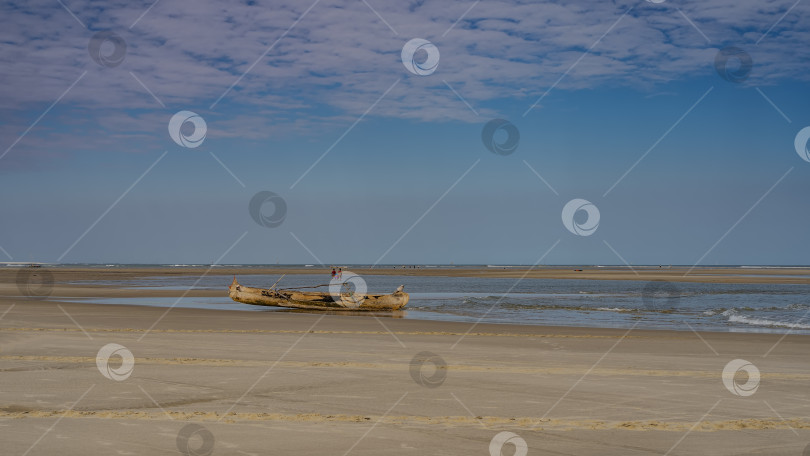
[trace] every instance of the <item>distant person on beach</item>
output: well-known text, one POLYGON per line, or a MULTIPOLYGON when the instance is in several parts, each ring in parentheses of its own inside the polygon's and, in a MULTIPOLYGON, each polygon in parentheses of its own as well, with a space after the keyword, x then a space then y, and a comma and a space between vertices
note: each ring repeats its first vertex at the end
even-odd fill
POLYGON ((338 279, 341 280, 342 278, 342 268, 338 268, 338 279))
POLYGON ((333 266, 331 273, 332 279, 334 280, 336 276, 336 274, 337 274, 335 269, 333 266))

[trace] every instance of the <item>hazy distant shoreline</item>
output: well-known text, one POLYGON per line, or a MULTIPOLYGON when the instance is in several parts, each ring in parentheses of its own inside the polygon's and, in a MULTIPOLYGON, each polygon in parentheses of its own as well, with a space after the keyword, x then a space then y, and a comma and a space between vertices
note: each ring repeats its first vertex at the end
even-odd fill
MULTIPOLYGON (((643 267, 609 266, 538 266, 533 268, 517 266, 487 267, 475 266, 396 268, 388 266, 371 268, 340 265, 359 275, 387 275, 412 276, 516 278, 653 281, 713 283, 763 283, 786 284, 810 284, 810 267, 747 266, 725 267, 698 267, 693 269, 686 266, 643 267)), ((322 274, 329 277, 329 268, 318 266, 309 267, 271 266, 212 266, 208 265, 180 266, 133 265, 121 266, 61 265, 55 267, 46 265, 41 268, 30 268, 34 270, 46 270, 53 275, 55 284, 70 282, 127 279, 156 276, 245 275, 243 274, 278 276, 285 274, 322 274)), ((1 267, 0 272, 0 282, 13 284, 19 267, 1 267)))

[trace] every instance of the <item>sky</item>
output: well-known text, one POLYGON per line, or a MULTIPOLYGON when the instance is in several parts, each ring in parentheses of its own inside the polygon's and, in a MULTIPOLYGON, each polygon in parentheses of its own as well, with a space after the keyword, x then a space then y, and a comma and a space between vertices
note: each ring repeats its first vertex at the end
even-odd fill
POLYGON ((810 125, 810 5, 795 1, 458 1, 384 2, 379 0, 229 1, 34 1, 3 2, 0 40, 0 260, 59 263, 464 264, 809 264, 810 154, 800 132, 810 125))

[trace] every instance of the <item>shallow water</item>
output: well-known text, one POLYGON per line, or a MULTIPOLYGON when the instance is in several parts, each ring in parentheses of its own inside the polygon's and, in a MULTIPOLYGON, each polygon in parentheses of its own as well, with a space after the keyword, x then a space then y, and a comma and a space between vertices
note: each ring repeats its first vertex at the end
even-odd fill
MULTIPOLYGON (((412 297, 405 311, 394 315, 401 318, 476 322, 620 328, 628 328, 637 323, 637 328, 687 330, 751 332, 766 332, 810 334, 810 286, 783 284, 729 284, 673 283, 670 288, 655 292, 647 288, 649 282, 580 280, 398 276, 364 276, 369 292, 387 294, 403 283, 412 297)), ((205 277, 157 277, 119 281, 103 281, 91 283, 130 288, 150 288, 177 290, 189 288, 223 290, 223 295, 233 276, 210 275, 205 277)), ((85 302, 260 311, 278 311, 283 309, 253 306, 233 302, 224 295, 220 298, 126 298, 81 300, 85 302)), ((329 283, 330 276, 324 274, 284 276, 278 287, 302 287, 329 283)), ((241 284, 258 287, 270 287, 279 276, 244 275, 238 278, 241 284)))

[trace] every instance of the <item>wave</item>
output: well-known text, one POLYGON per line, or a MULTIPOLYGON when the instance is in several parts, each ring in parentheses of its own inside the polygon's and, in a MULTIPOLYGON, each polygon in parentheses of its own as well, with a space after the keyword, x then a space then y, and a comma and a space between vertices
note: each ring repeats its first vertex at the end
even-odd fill
MULTIPOLYGON (((785 307, 785 309, 790 310, 803 310, 810 309, 810 305, 801 303, 794 303, 785 307)), ((773 310, 782 310, 782 309, 775 307, 770 308, 773 310)))
POLYGON ((740 314, 733 308, 722 313, 721 315, 726 316, 729 322, 736 323, 741 323, 756 326, 776 327, 794 329, 810 329, 810 324, 793 323, 773 320, 762 318, 745 316, 740 314))
POLYGON ((522 310, 539 311, 560 310, 578 312, 622 312, 620 313, 638 312, 669 313, 665 310, 660 311, 631 307, 610 307, 602 306, 598 307, 578 305, 566 305, 532 302, 517 302, 513 300, 505 300, 500 297, 489 297, 494 299, 482 298, 465 298, 459 303, 443 303, 437 307, 421 306, 418 308, 425 309, 430 308, 438 310, 452 308, 465 308, 469 309, 482 308, 487 308, 497 304, 499 310, 522 310))

